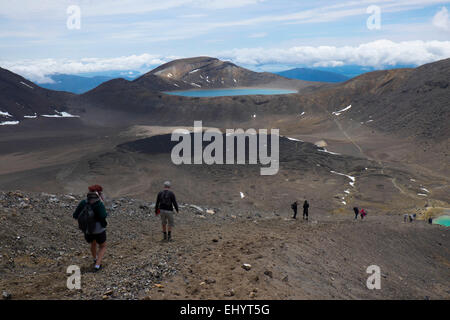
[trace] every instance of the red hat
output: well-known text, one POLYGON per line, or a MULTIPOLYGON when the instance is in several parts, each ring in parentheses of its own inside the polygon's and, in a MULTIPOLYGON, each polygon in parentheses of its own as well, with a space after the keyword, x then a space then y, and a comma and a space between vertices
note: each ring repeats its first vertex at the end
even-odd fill
POLYGON ((88 188, 90 192, 96 192, 101 193, 103 190, 102 186, 98 185, 91 185, 93 186, 89 186, 88 188))

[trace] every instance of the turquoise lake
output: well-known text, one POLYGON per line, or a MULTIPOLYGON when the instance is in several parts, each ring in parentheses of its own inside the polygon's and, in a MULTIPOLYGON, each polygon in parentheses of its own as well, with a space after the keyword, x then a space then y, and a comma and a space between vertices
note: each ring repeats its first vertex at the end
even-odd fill
POLYGON ((195 90, 173 91, 166 91, 162 93, 173 95, 191 97, 209 97, 232 96, 255 95, 275 95, 297 93, 295 90, 277 89, 252 88, 245 88, 241 89, 203 89, 195 90))
POLYGON ((449 227, 450 225, 450 216, 446 215, 444 215, 437 218, 433 219, 432 223, 434 224, 438 224, 449 227))

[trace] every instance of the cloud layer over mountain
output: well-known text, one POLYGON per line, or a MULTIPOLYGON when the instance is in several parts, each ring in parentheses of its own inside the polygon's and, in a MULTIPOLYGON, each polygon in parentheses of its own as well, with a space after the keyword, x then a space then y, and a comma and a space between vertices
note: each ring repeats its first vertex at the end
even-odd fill
MULTIPOLYGON (((405 65, 419 65, 443 59, 450 57, 450 41, 415 41, 395 42, 388 40, 379 40, 355 46, 344 46, 340 47, 332 46, 298 46, 286 48, 251 48, 237 49, 211 54, 223 59, 231 60, 237 64, 253 67, 269 64, 296 65, 306 65, 311 67, 328 66, 338 66, 351 64, 381 68, 386 66, 405 65)), ((0 65, 29 79, 38 83, 52 82, 48 75, 59 73, 72 74, 113 70, 138 70, 147 71, 156 66, 179 57, 170 56, 166 57, 156 54, 151 54, 147 54, 124 56, 113 58, 86 58, 78 60, 66 59, 46 59, 7 61, 0 61, 0 65)))

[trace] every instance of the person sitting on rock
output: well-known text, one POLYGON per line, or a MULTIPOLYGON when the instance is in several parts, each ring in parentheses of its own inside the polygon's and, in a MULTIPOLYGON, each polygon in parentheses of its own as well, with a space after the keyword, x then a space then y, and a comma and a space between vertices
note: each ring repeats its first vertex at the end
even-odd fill
POLYGON ((155 208, 155 213, 160 215, 162 224, 163 237, 163 241, 167 240, 168 241, 172 240, 171 232, 174 225, 173 207, 175 207, 176 212, 179 213, 178 205, 174 194, 170 189, 171 184, 169 180, 164 183, 164 189, 158 193, 155 208), (168 223, 168 229, 166 227, 168 223))
POLYGON ((102 194, 103 188, 99 185, 94 185, 87 188, 89 189, 86 200, 81 201, 73 214, 73 218, 78 220, 79 226, 84 233, 85 239, 91 246, 91 253, 94 260, 94 271, 99 271, 102 266, 102 260, 106 251, 106 228, 107 224, 106 220, 107 214, 102 194), (97 243, 99 247, 99 249, 97 253, 97 243))

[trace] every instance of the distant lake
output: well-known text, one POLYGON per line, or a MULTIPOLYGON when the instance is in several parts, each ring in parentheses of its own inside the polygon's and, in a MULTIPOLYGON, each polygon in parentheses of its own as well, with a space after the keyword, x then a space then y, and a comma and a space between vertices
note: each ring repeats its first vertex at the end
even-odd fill
POLYGON ((433 219, 432 223, 434 224, 438 224, 449 227, 450 225, 450 216, 446 215, 444 215, 437 218, 433 219))
POLYGON ((204 89, 194 90, 172 91, 166 91, 162 93, 173 95, 191 97, 208 97, 231 96, 256 95, 276 95, 297 93, 297 90, 276 89, 254 88, 245 88, 241 89, 204 89))

